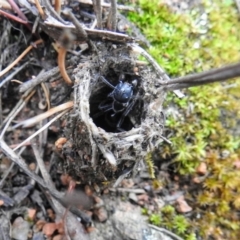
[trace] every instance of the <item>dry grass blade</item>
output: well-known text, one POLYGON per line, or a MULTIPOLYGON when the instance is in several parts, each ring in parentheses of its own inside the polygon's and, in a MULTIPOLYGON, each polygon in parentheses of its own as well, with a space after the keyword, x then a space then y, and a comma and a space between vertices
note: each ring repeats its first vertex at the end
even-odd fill
POLYGON ((31 127, 41 121, 51 116, 56 113, 61 111, 68 110, 68 109, 73 107, 73 103, 74 102, 70 101, 53 108, 43 113, 31 118, 19 123, 14 126, 14 128, 21 126, 24 128, 29 127, 31 127))
POLYGON ((15 107, 9 114, 2 124, 2 126, 6 123, 5 127, 4 128, 1 133, 0 138, 1 139, 3 139, 3 137, 7 129, 12 121, 23 108, 27 103, 33 95, 35 92, 35 90, 31 91, 31 92, 29 91, 25 93, 27 94, 23 94, 28 96, 24 99, 25 98, 20 99, 20 100, 16 105, 15 107))
POLYGON ((51 188, 55 188, 53 183, 48 172, 47 171, 44 163, 39 151, 36 143, 32 143, 31 145, 36 159, 38 165, 41 172, 42 176, 44 180, 48 186, 51 186, 51 188))
POLYGON ((28 20, 24 13, 22 12, 16 3, 12 0, 8 0, 8 1, 12 8, 18 15, 20 18, 27 22, 28 22, 28 20))
POLYGON ((35 0, 35 4, 41 17, 44 18, 44 12, 38 0, 35 0))
POLYGON ((30 51, 36 46, 34 45, 37 45, 43 42, 41 39, 36 41, 26 49, 24 51, 18 58, 7 67, 3 70, 0 73, 0 77, 1 77, 14 67, 17 63, 18 64, 21 59, 30 51))
POLYGON ((24 146, 25 143, 30 142, 30 140, 31 140, 36 136, 42 132, 44 130, 49 127, 52 123, 65 114, 68 110, 65 110, 65 111, 59 114, 51 120, 41 128, 29 137, 26 139, 15 148, 12 150, 15 151, 21 147, 24 146))
POLYGON ((11 14, 0 9, 0 14, 1 14, 6 17, 15 21, 23 24, 27 24, 28 22, 27 21, 20 18, 11 14))

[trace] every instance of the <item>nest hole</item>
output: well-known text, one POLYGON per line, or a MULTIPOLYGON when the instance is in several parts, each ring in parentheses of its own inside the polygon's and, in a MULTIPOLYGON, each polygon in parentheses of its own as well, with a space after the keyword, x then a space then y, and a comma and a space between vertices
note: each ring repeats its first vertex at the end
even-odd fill
MULTIPOLYGON (((135 127, 136 123, 140 124, 141 118, 139 112, 139 101, 136 101, 133 107, 128 114, 124 119, 120 127, 121 131, 117 127, 117 125, 122 116, 123 112, 115 113, 112 109, 105 112, 99 108, 101 103, 112 105, 114 99, 108 96, 113 90, 111 87, 104 83, 99 80, 99 85, 94 88, 90 97, 90 116, 93 120, 93 121, 96 126, 101 128, 108 132, 116 133, 122 131, 128 131, 135 127), (138 113, 136 115, 136 108, 138 113)), ((115 87, 119 82, 119 75, 109 75, 105 78, 115 87)), ((129 75, 125 75, 124 81, 130 83, 134 80, 133 76, 129 75)), ((136 86, 134 93, 138 90, 139 86, 136 86)))

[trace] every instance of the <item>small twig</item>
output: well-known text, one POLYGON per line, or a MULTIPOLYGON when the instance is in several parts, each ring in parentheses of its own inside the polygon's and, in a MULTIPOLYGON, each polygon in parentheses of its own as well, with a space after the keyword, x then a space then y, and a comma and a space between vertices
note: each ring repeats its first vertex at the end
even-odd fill
POLYGON ((15 148, 12 150, 15 151, 19 148, 23 146, 25 143, 29 142, 36 136, 51 125, 52 123, 65 114, 68 110, 65 110, 65 111, 59 114, 51 120, 41 128, 29 137, 26 139, 15 148))
POLYGON ((17 74, 30 63, 31 59, 30 61, 28 61, 23 64, 16 69, 10 74, 0 82, 0 88, 6 83, 11 80, 12 80, 15 75, 17 74))
POLYGON ((224 81, 228 80, 232 78, 239 77, 240 75, 240 63, 230 65, 226 66, 195 74, 188 75, 183 77, 173 79, 169 81, 162 81, 161 84, 166 87, 167 90, 178 89, 186 88, 188 87, 197 86, 209 83, 224 81))
POLYGON ((70 21, 71 19, 71 21, 74 25, 76 28, 76 29, 80 35, 83 41, 87 40, 88 36, 85 30, 74 15, 70 9, 64 9, 63 14, 67 16, 70 21))
POLYGON ((109 11, 108 21, 107 22, 107 26, 108 30, 115 32, 116 32, 117 20, 117 5, 116 0, 111 0, 111 7, 109 11))
POLYGON ((18 15, 20 18, 27 22, 28 22, 28 20, 24 13, 20 10, 18 6, 14 1, 15 0, 8 0, 8 1, 12 8, 18 15))
POLYGON ((173 233, 166 229, 158 227, 154 225, 148 224, 149 226, 157 231, 163 232, 165 234, 171 237, 171 239, 176 240, 183 240, 182 238, 173 233))
POLYGON ((23 82, 21 82, 21 81, 16 79, 12 79, 11 82, 13 82, 17 83, 21 85, 23 82))
POLYGON ((38 0, 35 0, 35 4, 41 17, 44 19, 45 14, 38 0))
POLYGON ((55 3, 54 8, 57 13, 60 14, 61 10, 61 0, 55 0, 55 3))
POLYGON ((24 51, 16 60, 15 58, 15 62, 14 60, 10 65, 0 72, 0 77, 1 77, 14 67, 17 63, 18 64, 21 59, 31 50, 36 46, 34 45, 37 45, 43 42, 41 39, 36 41, 26 49, 24 51))
POLYGON ((35 92, 35 90, 31 91, 29 91, 25 93, 19 101, 8 115, 4 121, 3 122, 1 126, 5 124, 6 123, 3 130, 2 131, 0 137, 0 139, 2 139, 5 133, 9 126, 12 121, 22 109, 27 103, 33 95, 35 92))
POLYGON ((46 100, 47 104, 47 109, 49 110, 51 106, 49 92, 49 90, 45 83, 41 83, 41 86, 45 95, 46 100))
POLYGON ((93 5, 96 16, 97 21, 97 25, 98 29, 102 29, 102 11, 101 0, 93 0, 93 5))
POLYGON ((48 172, 47 171, 44 164, 43 160, 37 147, 37 144, 32 142, 31 144, 33 151, 34 154, 38 165, 41 172, 41 174, 44 180, 47 185, 54 189, 55 188, 53 183, 48 172))
POLYGON ((65 21, 64 21, 60 15, 56 12, 50 3, 49 0, 42 0, 46 8, 55 19, 57 19, 57 20, 65 25, 67 25, 70 23, 65 21))
MULTIPOLYGON (((130 188, 119 188, 114 186, 113 188, 109 188, 108 190, 112 192, 122 192, 120 193, 124 192, 122 193, 126 192, 128 193, 143 194, 147 192, 143 189, 141 188, 136 189, 130 188)), ((129 172, 128 173, 129 175, 129 172)))
POLYGON ((19 88, 19 92, 22 93, 28 90, 33 88, 39 84, 46 81, 50 78, 53 77, 60 72, 59 69, 59 67, 55 67, 50 70, 46 72, 40 72, 35 78, 23 83, 19 88))
POLYGON ((67 50, 65 47, 59 47, 58 54, 58 65, 61 75, 66 83, 69 85, 73 85, 73 82, 68 75, 65 67, 65 61, 67 50))
POLYGON ((4 11, 0 9, 0 14, 1 14, 6 17, 13 20, 23 24, 25 25, 29 23, 28 22, 16 16, 4 11))
POLYGON ((73 101, 70 101, 53 108, 45 112, 34 117, 30 118, 15 125, 13 128, 17 128, 21 126, 24 128, 28 127, 32 127, 33 126, 39 122, 61 111, 67 110, 73 107, 73 101))
MULTIPOLYGON (((4 173, 1 177, 0 186, 0 188, 1 190, 4 185, 6 179, 12 170, 15 165, 15 164, 13 161, 10 166, 4 173)), ((26 148, 24 145, 17 154, 17 156, 21 156, 22 153, 26 148)))

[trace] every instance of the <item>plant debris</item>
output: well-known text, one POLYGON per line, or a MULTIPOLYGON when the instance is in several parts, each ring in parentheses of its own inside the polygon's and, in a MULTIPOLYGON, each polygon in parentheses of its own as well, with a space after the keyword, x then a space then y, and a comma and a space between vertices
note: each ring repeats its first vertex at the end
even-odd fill
MULTIPOLYGON (((0 203, 5 212, 0 215, 1 223, 0 235, 1 239, 65 239, 114 239, 143 239, 182 239, 167 230, 148 225, 144 216, 140 214, 140 207, 146 207, 152 213, 161 206, 163 208, 165 198, 178 204, 177 208, 180 213, 191 212, 192 208, 174 185, 162 198, 162 203, 155 195, 163 187, 155 177, 156 168, 153 163, 154 153, 159 150, 160 142, 172 143, 164 137, 165 116, 163 106, 167 91, 173 90, 179 99, 184 96, 178 89, 205 84, 234 77, 239 75, 239 63, 197 75, 180 78, 171 81, 165 72, 141 46, 149 46, 149 43, 118 10, 134 12, 134 8, 118 4, 115 0, 104 2, 98 0, 71 2, 64 5, 58 0, 52 5, 49 0, 19 1, 0 4, 0 45, 1 111, 0 121, 1 179, 0 203), (125 197, 136 204, 123 203, 120 199, 125 197)), ((178 214, 173 220, 178 224, 187 225, 178 214)), ((159 217, 152 214, 152 222, 160 222, 159 217)), ((163 179, 169 182, 169 176, 163 173, 163 179)), ((170 209, 165 209, 167 214, 176 214, 170 209)), ((199 173, 203 175, 207 172, 199 168, 199 173)))

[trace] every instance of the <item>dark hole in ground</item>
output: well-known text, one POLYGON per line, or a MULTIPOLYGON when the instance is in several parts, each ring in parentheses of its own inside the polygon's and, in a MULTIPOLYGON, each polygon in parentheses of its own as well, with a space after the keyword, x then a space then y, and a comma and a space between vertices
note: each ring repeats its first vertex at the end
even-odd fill
MULTIPOLYGON (((115 133, 120 131, 116 128, 118 123, 121 118, 124 111, 117 113, 114 112, 114 110, 110 110, 105 112, 99 109, 99 106, 101 103, 108 104, 111 106, 113 102, 113 98, 107 96, 114 90, 111 87, 104 83, 102 83, 99 79, 100 88, 92 93, 91 97, 90 98, 90 116, 95 124, 103 129, 108 132, 113 132, 115 133)), ((131 130, 134 126, 134 125, 130 119, 128 114, 124 119, 124 120, 120 127, 122 131, 127 131, 131 130)), ((118 86, 117 85, 119 82, 119 76, 113 75, 115 76, 109 76, 105 78, 114 86, 118 86)), ((134 79, 132 75, 125 75, 124 82, 127 82, 131 84, 134 79)), ((136 115, 135 117, 134 115, 134 121, 139 123, 140 121, 140 117, 136 115)), ((134 96, 136 92, 138 87, 137 85, 134 91, 134 96)), ((135 106, 137 102, 136 103, 133 107, 130 112, 134 111, 135 106)))

